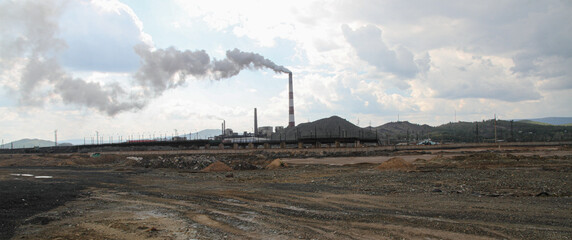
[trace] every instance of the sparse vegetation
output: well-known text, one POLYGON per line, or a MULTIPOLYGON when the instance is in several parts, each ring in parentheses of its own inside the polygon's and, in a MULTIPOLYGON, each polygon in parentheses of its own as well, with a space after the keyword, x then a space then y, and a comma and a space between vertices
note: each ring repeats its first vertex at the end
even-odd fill
MULTIPOLYGON (((444 143, 451 142, 459 143, 468 142, 495 142, 495 120, 488 120, 480 122, 461 122, 444 124, 437 127, 433 127, 426 125, 413 124, 406 122, 389 123, 375 128, 384 138, 380 137, 380 139, 389 139, 389 142, 393 144, 401 142, 417 142, 427 138, 433 139, 435 141, 444 143)), ((496 122, 496 140, 510 142, 531 142, 536 141, 540 142, 549 141, 572 141, 572 126, 539 125, 527 122, 498 120, 496 122)))

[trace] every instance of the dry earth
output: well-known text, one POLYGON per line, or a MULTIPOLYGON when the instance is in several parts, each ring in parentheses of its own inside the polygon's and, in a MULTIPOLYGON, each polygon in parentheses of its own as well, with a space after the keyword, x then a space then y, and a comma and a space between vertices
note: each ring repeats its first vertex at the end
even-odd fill
MULTIPOLYGON (((0 239, 322 239, 570 239, 572 232, 572 152, 569 147, 513 150, 475 149, 425 153, 394 152, 389 156, 300 159, 267 159, 247 160, 256 170, 236 170, 224 172, 201 172, 207 164, 198 164, 199 168, 165 168, 139 167, 140 159, 121 156, 105 156, 91 159, 84 156, 66 155, 20 156, 0 156, 0 239), (390 162, 384 162, 393 157, 393 164, 400 168, 392 168, 390 162), (264 168, 270 162, 272 167, 264 168)), ((247 162, 225 161, 230 168, 239 169, 247 162)), ((222 162, 217 162, 217 169, 225 169, 222 162)))

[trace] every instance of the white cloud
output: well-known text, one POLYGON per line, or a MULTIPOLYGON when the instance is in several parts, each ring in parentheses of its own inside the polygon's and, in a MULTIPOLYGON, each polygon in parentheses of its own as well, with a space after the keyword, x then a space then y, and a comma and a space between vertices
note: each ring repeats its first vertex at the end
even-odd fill
MULTIPOLYGON (((41 69, 49 68, 52 59, 61 60, 68 77, 81 77, 87 83, 100 84, 102 90, 117 84, 127 92, 141 92, 143 87, 129 80, 139 65, 140 57, 133 53, 133 46, 141 42, 153 47, 152 37, 144 31, 144 26, 153 26, 155 38, 161 39, 161 48, 173 45, 181 51, 205 49, 210 56, 223 57, 225 52, 236 47, 242 50, 257 52, 280 65, 285 65, 294 72, 295 102, 297 123, 335 115, 380 125, 387 121, 395 121, 398 113, 402 119, 421 123, 438 124, 453 121, 454 110, 458 119, 472 121, 496 114, 512 118, 570 115, 569 107, 572 85, 572 46, 571 3, 564 1, 549 1, 535 2, 509 1, 462 2, 392 1, 359 0, 355 1, 291 1, 278 4, 267 1, 176 1, 176 7, 146 9, 147 2, 133 1, 128 4, 112 1, 50 1, 35 2, 39 7, 30 9, 31 13, 22 14, 13 7, 5 7, 17 1, 0 3, 0 48, 0 82, 5 90, 2 96, 16 93, 28 87, 32 101, 44 103, 45 109, 10 106, 3 112, 15 110, 21 123, 31 123, 34 118, 51 119, 49 127, 35 130, 34 135, 44 131, 49 137, 57 124, 74 127, 68 131, 78 135, 91 134, 95 129, 106 133, 167 132, 219 127, 220 117, 236 130, 251 130, 252 108, 257 107, 265 125, 285 125, 287 118, 287 88, 285 76, 268 71, 246 71, 228 80, 217 82, 187 80, 177 88, 165 88, 164 93, 136 112, 124 112, 111 118, 84 107, 63 105, 61 92, 54 91, 52 81, 47 80, 24 82, 12 80, 34 75, 25 71, 30 64, 31 53, 41 53, 41 69), (45 26, 38 31, 19 32, 24 26, 45 26), (91 128, 86 133, 80 128, 91 128), (269 78, 276 82, 262 81, 269 78)), ((13 114, 7 119, 14 127, 10 134, 18 135, 25 124, 15 123, 13 114)))
MULTIPOLYGON (((417 54, 436 49, 456 49, 475 55, 503 57, 513 59, 515 65, 510 69, 516 73, 546 78, 558 78, 564 76, 570 77, 569 67, 565 67, 560 64, 543 64, 556 58, 560 62, 569 62, 572 58, 572 25, 568 24, 572 19, 572 15, 569 14, 572 4, 566 1, 523 2, 519 1, 485 1, 471 3, 452 1, 446 1, 438 3, 423 1, 385 1, 381 3, 368 0, 344 2, 338 8, 345 18, 354 22, 361 21, 382 27, 384 31, 384 41, 389 45, 401 44, 417 54)), ((557 83, 562 81, 554 79, 557 83)))
POLYGON ((66 42, 67 47, 62 53, 61 59, 63 66, 74 70, 85 71, 98 71, 131 72, 136 70, 139 66, 139 58, 134 50, 135 46, 142 43, 153 47, 152 38, 143 31, 143 25, 131 8, 124 4, 114 0, 109 1, 71 2, 60 20, 60 32, 59 37, 66 42))
POLYGON ((510 70, 512 63, 511 59, 493 56, 478 56, 458 50, 448 49, 438 49, 430 51, 431 59, 431 69, 427 74, 427 78, 420 81, 426 81, 427 86, 434 90, 434 97, 453 99, 474 98, 479 98, 496 99, 506 101, 511 101, 534 100, 541 98, 541 96, 530 79, 524 78, 520 78, 514 74, 510 70))
POLYGON ((382 38, 382 31, 375 26, 369 25, 353 30, 345 23, 342 27, 342 31, 346 39, 353 47, 356 51, 358 56, 372 65, 377 67, 381 71, 392 73, 400 77, 407 78, 413 78, 417 74, 418 70, 413 58, 413 54, 403 46, 398 46, 392 49, 385 44, 382 38))

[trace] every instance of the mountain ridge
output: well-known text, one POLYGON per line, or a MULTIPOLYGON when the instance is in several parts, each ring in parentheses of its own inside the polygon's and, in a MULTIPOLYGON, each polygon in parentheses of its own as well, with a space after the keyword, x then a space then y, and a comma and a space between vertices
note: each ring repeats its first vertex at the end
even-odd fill
POLYGON ((24 148, 43 147, 50 147, 55 146, 55 142, 51 141, 34 138, 26 138, 11 142, 10 142, 0 146, 2 149, 17 148, 24 148))
POLYGON ((520 122, 525 121, 529 121, 536 124, 540 123, 559 126, 560 125, 572 125, 572 117, 545 117, 543 118, 538 118, 518 119, 514 119, 514 121, 518 121, 520 122))
MULTIPOLYGON (((476 142, 500 140, 505 141, 567 141, 572 140, 572 126, 564 125, 539 124, 525 120, 487 120, 471 122, 453 122, 434 127, 424 124, 411 123, 407 121, 390 122, 374 127, 367 127, 361 128, 341 117, 335 115, 306 123, 302 123, 295 127, 288 127, 282 132, 272 134, 272 140, 315 138, 367 138, 376 137, 381 140, 391 143, 407 141, 416 141, 428 138, 441 141, 460 142, 476 142), (497 131, 495 139, 495 127, 497 131)), ((56 144, 52 141, 26 138, 0 146, 5 149, 13 147, 14 148, 50 147, 56 144)), ((198 132, 199 139, 205 139, 219 135, 222 130, 216 129, 206 129, 198 132)), ((192 140, 196 138, 197 131, 192 134, 192 140)), ((557 118, 566 121, 572 118, 557 118)), ((543 119, 557 119, 553 117, 543 119)), ((188 134, 180 136, 188 137, 188 134)))

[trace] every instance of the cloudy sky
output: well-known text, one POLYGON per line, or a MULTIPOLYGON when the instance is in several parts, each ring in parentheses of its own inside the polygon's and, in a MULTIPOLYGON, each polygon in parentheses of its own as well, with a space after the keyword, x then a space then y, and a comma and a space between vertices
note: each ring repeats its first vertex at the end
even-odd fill
POLYGON ((293 72, 296 124, 337 115, 363 127, 399 120, 437 125, 454 121, 477 121, 493 118, 495 113, 502 119, 514 119, 572 115, 572 1, 364 1, 216 1, 66 0, 0 0, 0 137, 6 142, 26 138, 53 139, 54 130, 58 130, 58 139, 81 139, 99 134, 106 136, 149 135, 172 135, 176 129, 179 134, 220 127, 223 119, 234 131, 252 131, 253 108, 258 108, 259 125, 286 126, 288 121, 288 70, 293 72))

